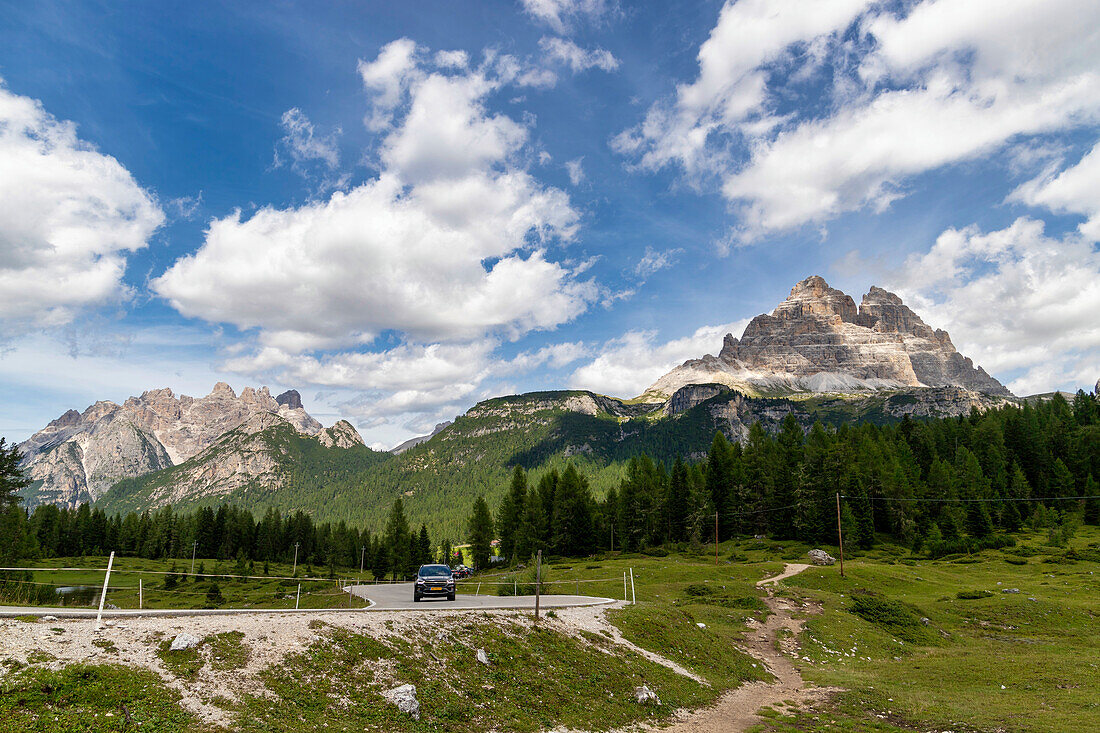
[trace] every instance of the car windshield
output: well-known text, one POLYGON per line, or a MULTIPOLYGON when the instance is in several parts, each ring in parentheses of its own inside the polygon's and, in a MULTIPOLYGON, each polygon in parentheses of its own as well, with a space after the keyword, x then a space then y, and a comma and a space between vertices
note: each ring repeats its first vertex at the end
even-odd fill
POLYGON ((422 577, 447 576, 451 576, 451 571, 449 567, 442 565, 431 565, 421 567, 418 574, 422 577))

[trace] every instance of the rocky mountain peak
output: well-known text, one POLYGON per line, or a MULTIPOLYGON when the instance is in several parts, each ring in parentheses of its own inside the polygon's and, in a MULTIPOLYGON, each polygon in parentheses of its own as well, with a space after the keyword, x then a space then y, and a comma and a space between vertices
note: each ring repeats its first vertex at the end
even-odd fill
POLYGON ((282 393, 275 398, 277 403, 281 405, 284 405, 290 409, 302 409, 303 406, 299 392, 292 389, 282 393))
POLYGON ((208 397, 217 397, 231 399, 236 399, 237 395, 230 385, 224 382, 217 382, 208 397))
POLYGON ((837 317, 843 321, 854 321, 857 315, 856 305, 851 297, 839 290, 832 288, 822 277, 814 275, 805 279, 793 287, 788 298, 773 310, 772 316, 786 320, 798 320, 808 316, 837 317))
POLYGON ((1012 396, 1004 386, 955 350, 946 331, 932 329, 895 294, 876 286, 869 289, 858 308, 853 299, 818 276, 811 276, 793 286, 788 297, 769 314, 761 314, 752 319, 739 339, 727 333, 718 357, 708 356, 688 361, 654 383, 645 393, 655 399, 668 398, 685 385, 717 383, 756 393, 825 392, 845 393, 869 390, 954 386, 998 396, 1012 396))
POLYGON ((364 445, 362 438, 352 424, 342 418, 329 428, 322 430, 318 437, 319 442, 326 447, 349 448, 364 445))
MULTIPOLYGON (((304 411, 297 392, 284 393, 282 404, 272 397, 267 387, 245 387, 239 397, 229 385, 219 381, 208 396, 196 399, 185 395, 177 396, 168 388, 148 390, 125 400, 121 406, 111 401, 98 401, 81 413, 71 409, 21 444, 23 466, 31 480, 41 483, 35 502, 56 502, 70 505, 96 498, 119 479, 139 475, 184 462, 209 447, 228 431, 240 429, 246 433, 266 429, 274 420, 288 423, 301 435, 318 436, 323 426, 304 411)), ((349 424, 338 431, 337 444, 363 443, 349 424)))

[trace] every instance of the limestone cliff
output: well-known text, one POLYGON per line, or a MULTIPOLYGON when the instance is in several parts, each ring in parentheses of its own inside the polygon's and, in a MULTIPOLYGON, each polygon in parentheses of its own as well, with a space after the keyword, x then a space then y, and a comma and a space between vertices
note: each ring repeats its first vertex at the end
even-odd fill
POLYGON ((897 295, 873 286, 858 307, 850 296, 829 286, 821 277, 811 276, 795 285, 787 299, 768 314, 760 314, 750 322, 739 340, 729 333, 718 356, 707 355, 684 363, 655 382, 643 395, 652 402, 664 401, 685 385, 715 383, 737 388, 749 394, 818 393, 843 393, 935 387, 954 387, 1000 397, 1011 397, 1010 391, 974 363, 957 352, 946 332, 930 328, 897 295))
POLYGON ((320 440, 343 447, 362 442, 352 425, 342 421, 327 431, 303 409, 298 392, 291 391, 273 399, 267 387, 243 389, 239 396, 226 383, 218 383, 207 397, 175 396, 170 388, 151 390, 121 403, 98 401, 81 413, 70 409, 19 446, 24 455, 22 465, 33 482, 28 500, 29 505, 47 502, 73 506, 85 501, 93 501, 119 479, 136 477, 184 462, 210 447, 231 430, 258 431, 273 419, 290 424, 299 434, 325 437, 320 440))

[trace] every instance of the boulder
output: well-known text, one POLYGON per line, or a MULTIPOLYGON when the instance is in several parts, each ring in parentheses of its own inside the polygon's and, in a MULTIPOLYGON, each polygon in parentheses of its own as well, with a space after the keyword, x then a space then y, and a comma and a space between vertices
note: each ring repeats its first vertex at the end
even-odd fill
POLYGON ((179 651, 196 647, 202 642, 199 638, 187 632, 183 632, 176 636, 169 647, 169 651, 179 651))
POLYGON ((820 549, 812 549, 808 554, 813 564, 821 566, 826 566, 835 564, 836 560, 826 552, 820 549))
POLYGON ((636 701, 640 704, 652 704, 660 706, 661 702, 657 694, 647 686, 643 684, 634 688, 634 694, 636 701))
POLYGON ((483 648, 476 649, 476 658, 478 662, 484 665, 488 666, 490 662, 486 652, 483 648))
POLYGON ((397 707, 400 711, 408 714, 415 720, 419 720, 419 702, 416 696, 416 689, 414 685, 410 684, 405 684, 383 692, 383 696, 397 707))

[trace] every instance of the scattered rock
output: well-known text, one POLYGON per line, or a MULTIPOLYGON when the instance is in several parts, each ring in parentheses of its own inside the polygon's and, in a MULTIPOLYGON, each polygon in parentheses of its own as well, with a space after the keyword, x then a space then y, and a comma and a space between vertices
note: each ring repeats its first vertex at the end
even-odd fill
POLYGON ((634 694, 636 701, 640 704, 653 704, 660 706, 661 702, 657 694, 646 685, 642 685, 634 688, 634 694))
POLYGON ((926 626, 930 626, 932 624, 931 623, 930 619, 926 617, 922 617, 920 620, 921 623, 926 626))
POLYGON ((173 640, 169 648, 170 651, 178 651, 196 647, 202 642, 199 638, 187 632, 182 632, 173 640))
POLYGON ((41 618, 42 621, 47 622, 52 621, 56 621, 59 619, 55 616, 51 615, 46 615, 41 618))
POLYGON ((706 624, 701 622, 697 622, 697 624, 696 624, 698 628, 704 629, 706 628, 706 624))
POLYGON ((835 564, 836 559, 821 549, 812 549, 808 554, 814 564, 821 566, 827 566, 835 564))
POLYGON ((1005 588, 1000 592, 1005 593, 1017 594, 1020 592, 1018 588, 1005 588))
POLYGON ((419 720, 419 702, 416 696, 416 689, 414 685, 410 684, 406 684, 383 692, 383 696, 397 707, 400 711, 408 714, 415 720, 419 720))
POLYGON ((476 651, 476 658, 478 662, 484 665, 488 666, 490 662, 486 652, 483 648, 478 648, 476 651))

